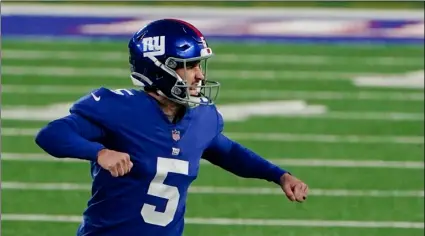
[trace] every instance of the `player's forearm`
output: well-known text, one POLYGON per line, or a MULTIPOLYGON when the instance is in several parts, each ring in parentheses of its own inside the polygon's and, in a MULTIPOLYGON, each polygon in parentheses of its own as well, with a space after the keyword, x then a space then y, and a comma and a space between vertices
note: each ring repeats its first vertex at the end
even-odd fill
POLYGON ((271 163, 258 155, 252 151, 244 147, 239 144, 234 142, 230 151, 220 159, 219 165, 225 169, 241 177, 250 178, 264 179, 279 184, 280 178, 286 171, 271 163))
POLYGON ((54 121, 50 123, 42 129, 40 131, 37 135, 35 141, 42 149, 51 155, 59 158, 66 157, 82 159, 95 161, 97 158, 97 153, 105 147, 101 144, 95 141, 91 141, 88 139, 93 139, 101 135, 101 131, 91 125, 86 121, 77 118, 73 115, 54 121))
POLYGON ((241 177, 262 179, 280 184, 280 178, 286 171, 266 160, 254 152, 246 148, 239 144, 228 139, 224 136, 222 136, 205 152, 203 158, 220 167, 241 177))

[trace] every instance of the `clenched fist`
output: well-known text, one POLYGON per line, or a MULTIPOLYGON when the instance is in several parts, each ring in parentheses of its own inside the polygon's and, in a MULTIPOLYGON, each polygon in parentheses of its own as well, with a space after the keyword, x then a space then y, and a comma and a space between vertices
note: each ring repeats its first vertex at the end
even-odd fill
POLYGON ((97 161, 100 166, 111 173, 111 175, 115 177, 122 176, 126 174, 130 171, 133 166, 133 164, 130 159, 130 157, 128 154, 111 150, 107 149, 102 149, 104 150, 99 151, 97 161))
POLYGON ((284 192, 289 200, 292 201, 302 202, 306 200, 308 192, 308 187, 305 183, 293 176, 288 173, 286 173, 281 177, 280 181, 281 187, 284 192))

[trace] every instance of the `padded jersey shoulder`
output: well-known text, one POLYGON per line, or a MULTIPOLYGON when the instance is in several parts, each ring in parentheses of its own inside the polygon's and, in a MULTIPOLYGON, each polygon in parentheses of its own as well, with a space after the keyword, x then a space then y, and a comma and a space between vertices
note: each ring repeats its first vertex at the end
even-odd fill
POLYGON ((196 112, 198 117, 204 125, 208 124, 208 127, 210 127, 209 131, 214 133, 214 135, 217 135, 223 131, 224 126, 224 122, 222 114, 219 111, 215 105, 201 105, 194 109, 198 110, 196 112))
POLYGON ((218 108, 214 105, 215 110, 217 115, 218 129, 218 133, 219 133, 223 132, 224 126, 224 121, 222 113, 220 112, 218 108))
POLYGON ((135 105, 137 102, 138 108, 143 109, 143 99, 140 99, 141 93, 140 91, 129 89, 117 89, 115 90, 102 87, 90 92, 75 102, 70 109, 70 113, 74 113, 105 127, 114 128, 124 121, 127 116, 131 115, 132 109, 135 109, 135 105))

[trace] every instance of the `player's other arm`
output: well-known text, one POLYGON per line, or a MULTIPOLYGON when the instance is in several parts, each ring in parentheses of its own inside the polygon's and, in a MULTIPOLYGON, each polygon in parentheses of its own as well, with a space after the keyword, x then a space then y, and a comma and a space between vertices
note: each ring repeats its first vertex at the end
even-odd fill
POLYGON ((263 179, 280 185, 289 199, 293 201, 301 201, 305 200, 308 190, 308 186, 301 181, 294 177, 287 171, 277 166, 263 158, 251 150, 232 140, 220 133, 212 142, 208 148, 204 151, 203 158, 216 165, 238 176, 246 178, 252 178, 263 179))
POLYGON ((51 122, 41 129, 36 136, 35 141, 39 147, 49 154, 55 157, 62 158, 66 157, 75 158, 93 161, 96 161, 98 156, 99 151, 105 148, 99 141, 104 137, 105 133, 102 128, 79 115, 74 113, 51 122))
POLYGON ((279 184, 281 176, 288 172, 273 164, 261 157, 257 154, 249 149, 221 134, 219 134, 205 151, 203 155, 203 158, 216 165, 241 177, 248 178, 259 178, 279 184))
POLYGON ((107 149, 99 141, 105 138, 105 132, 102 128, 79 115, 75 113, 73 113, 65 117, 53 121, 43 128, 40 131, 36 136, 35 141, 42 149, 51 155, 60 158, 69 157, 93 161, 98 163, 101 167, 110 172, 112 176, 116 177, 125 175, 130 171, 133 165, 128 154, 107 149))

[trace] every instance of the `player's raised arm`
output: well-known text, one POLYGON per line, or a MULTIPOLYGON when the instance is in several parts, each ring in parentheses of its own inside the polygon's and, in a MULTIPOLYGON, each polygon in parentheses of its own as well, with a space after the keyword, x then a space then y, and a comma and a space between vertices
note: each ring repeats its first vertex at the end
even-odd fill
POLYGON ((210 146, 204 151, 203 158, 214 164, 238 176, 246 178, 252 178, 263 179, 280 185, 288 198, 292 201, 297 201, 301 202, 305 200, 308 190, 308 186, 301 181, 294 177, 285 170, 264 159, 254 152, 220 133, 212 142, 210 146))
POLYGON ((46 126, 42 128, 36 136, 35 141, 42 149, 52 156, 60 158, 65 157, 75 158, 87 160, 96 161, 100 150, 104 149, 104 146, 98 142, 104 135, 102 128, 91 122, 78 114, 71 114, 67 116, 53 121, 46 126))
MULTIPOLYGON (((111 126, 110 121, 114 114, 119 114, 119 112, 114 112, 109 109, 110 105, 117 104, 121 98, 125 98, 126 94, 120 90, 116 91, 105 88, 100 88, 81 98, 70 109, 71 114, 65 117, 52 121, 37 134, 35 141, 42 149, 51 155, 59 158, 63 158, 67 157, 88 160, 96 162, 104 169, 110 172, 112 176, 116 177, 125 175, 131 170, 133 163, 131 162, 129 154, 112 150, 106 149, 101 142, 108 138, 103 128, 105 124, 111 126)), ((133 95, 128 90, 126 95, 133 95)))

